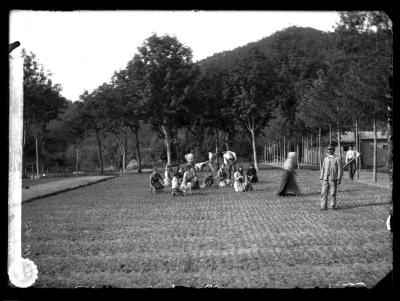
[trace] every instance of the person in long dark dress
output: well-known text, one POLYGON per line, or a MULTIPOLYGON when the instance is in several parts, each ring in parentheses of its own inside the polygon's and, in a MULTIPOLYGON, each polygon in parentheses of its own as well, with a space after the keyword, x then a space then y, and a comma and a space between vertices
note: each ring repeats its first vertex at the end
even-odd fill
POLYGON ((277 194, 281 196, 286 196, 297 195, 301 193, 297 185, 295 177, 296 174, 294 170, 296 164, 295 163, 296 153, 294 152, 288 152, 288 157, 284 163, 284 173, 283 173, 281 185, 277 194))

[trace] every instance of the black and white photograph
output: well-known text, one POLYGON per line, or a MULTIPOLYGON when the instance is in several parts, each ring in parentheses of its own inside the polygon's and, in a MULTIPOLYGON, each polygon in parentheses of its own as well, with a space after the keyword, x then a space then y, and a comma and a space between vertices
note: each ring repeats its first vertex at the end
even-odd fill
POLYGON ((9 288, 68 289, 91 288, 168 289, 184 288, 203 289, 362 289, 393 288, 393 27, 391 10, 79 10, 69 11, 16 9, 9 12, 8 218, 7 271, 9 288))

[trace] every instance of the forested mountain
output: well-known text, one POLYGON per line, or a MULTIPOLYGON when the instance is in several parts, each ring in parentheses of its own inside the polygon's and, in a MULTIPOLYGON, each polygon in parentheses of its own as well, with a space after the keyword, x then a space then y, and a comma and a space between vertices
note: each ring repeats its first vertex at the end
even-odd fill
POLYGON ((321 47, 326 48, 327 47, 330 34, 313 28, 307 27, 307 28, 292 26, 263 38, 258 41, 249 43, 243 46, 231 50, 213 54, 213 55, 197 62, 202 70, 204 70, 213 67, 217 68, 221 70, 225 70, 231 67, 237 59, 246 56, 250 49, 255 47, 257 48, 268 57, 273 55, 280 50, 279 46, 285 39, 288 44, 297 44, 299 49, 303 49, 304 55, 313 55, 320 52, 321 47))

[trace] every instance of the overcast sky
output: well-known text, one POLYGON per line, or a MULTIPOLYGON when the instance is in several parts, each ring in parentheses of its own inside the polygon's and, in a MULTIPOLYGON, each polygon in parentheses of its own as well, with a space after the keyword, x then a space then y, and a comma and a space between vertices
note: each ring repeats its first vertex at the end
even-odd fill
POLYGON ((194 61, 200 60, 219 52, 232 49, 261 39, 289 26, 310 27, 325 31, 332 31, 339 18, 338 12, 318 11, 215 11, 87 11, 62 12, 40 11, 12 11, 10 15, 10 42, 20 41, 23 48, 36 54, 38 60, 52 75, 53 82, 61 84, 63 88, 62 94, 68 99, 74 101, 86 90, 90 92, 104 82, 108 82, 115 71, 122 69, 137 51, 137 47, 153 33, 174 35, 181 42, 192 49, 194 61))

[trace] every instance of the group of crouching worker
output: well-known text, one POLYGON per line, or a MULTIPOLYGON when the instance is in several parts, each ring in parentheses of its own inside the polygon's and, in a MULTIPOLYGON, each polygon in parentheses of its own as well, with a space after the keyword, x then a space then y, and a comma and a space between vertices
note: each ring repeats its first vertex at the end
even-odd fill
POLYGON ((236 192, 250 191, 253 190, 251 183, 258 183, 257 171, 251 163, 249 169, 245 172, 242 166, 237 166, 237 157, 235 152, 228 150, 217 154, 210 152, 208 153, 209 160, 203 162, 195 163, 193 151, 184 156, 187 162, 186 168, 179 167, 174 174, 170 165, 166 166, 163 179, 159 173, 158 169, 154 168, 150 178, 150 184, 151 192, 155 193, 163 191, 165 187, 171 186, 172 195, 191 195, 193 190, 212 187, 216 185, 220 187, 234 187, 236 192), (201 185, 196 171, 202 170, 205 166, 209 166, 209 173, 204 178, 201 185), (215 170, 214 166, 217 156, 222 156, 224 162, 218 170, 216 178, 214 178, 215 170), (231 181, 233 171, 234 182, 231 181))
MULTIPOLYGON (((150 177, 150 185, 152 193, 156 193, 163 190, 165 186, 171 186, 173 196, 180 195, 191 194, 193 189, 205 188, 214 186, 214 175, 215 170, 213 165, 218 155, 223 157, 223 162, 217 173, 218 187, 234 187, 236 192, 253 191, 252 184, 258 182, 257 171, 251 163, 248 170, 245 173, 241 165, 236 168, 237 157, 235 152, 227 150, 216 154, 209 152, 209 160, 195 164, 193 151, 184 157, 187 161, 186 170, 180 169, 171 177, 171 167, 167 165, 165 171, 165 176, 163 180, 155 167, 150 177), (200 186, 196 171, 201 169, 207 165, 210 167, 210 172, 203 180, 203 184, 200 186), (231 179, 232 169, 234 172, 234 181, 232 185, 231 179)), ((320 172, 321 190, 320 210, 336 209, 336 198, 337 186, 341 183, 341 179, 343 174, 343 169, 340 157, 334 156, 335 148, 332 144, 327 147, 327 155, 322 164, 320 172), (330 201, 328 206, 328 195, 330 195, 330 201)), ((277 195, 282 196, 300 195, 301 193, 296 182, 296 170, 298 162, 295 152, 289 152, 286 160, 283 165, 283 171, 281 183, 277 195)), ((361 154, 349 147, 346 157, 346 166, 349 165, 349 178, 353 181, 356 168, 356 160, 361 154)))

